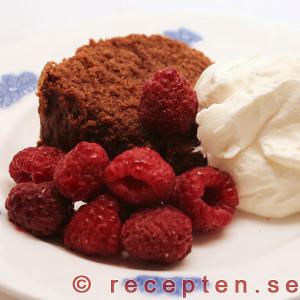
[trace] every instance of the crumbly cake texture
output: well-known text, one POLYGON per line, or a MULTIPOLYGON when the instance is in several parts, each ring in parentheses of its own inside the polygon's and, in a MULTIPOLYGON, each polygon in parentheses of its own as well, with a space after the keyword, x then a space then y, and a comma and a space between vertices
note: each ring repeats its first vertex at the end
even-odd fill
POLYGON ((185 76, 188 81, 193 85, 204 69, 212 62, 200 52, 190 48, 184 44, 159 35, 130 35, 126 37, 120 37, 98 41, 90 40, 89 44, 78 49, 73 57, 64 60, 60 63, 51 62, 47 63, 41 74, 38 85, 39 109, 41 128, 39 144, 54 146, 67 151, 81 141, 97 142, 106 149, 111 159, 122 152, 135 146, 148 146, 159 152, 174 168, 176 172, 180 173, 196 165, 203 165, 205 160, 200 153, 194 153, 193 149, 199 145, 196 136, 196 123, 185 136, 168 137, 151 134, 142 126, 138 111, 142 85, 157 70, 167 67, 173 67, 185 76))

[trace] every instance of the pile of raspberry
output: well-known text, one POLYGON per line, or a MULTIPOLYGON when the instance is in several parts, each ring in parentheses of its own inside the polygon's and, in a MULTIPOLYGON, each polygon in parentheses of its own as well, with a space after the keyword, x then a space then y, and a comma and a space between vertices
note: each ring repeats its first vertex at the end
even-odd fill
MULTIPOLYGON (((110 161, 106 151, 99 144, 88 142, 81 142, 67 154, 53 147, 45 146, 26 148, 15 155, 9 166, 9 173, 17 184, 10 192, 5 203, 10 221, 23 228, 39 238, 47 238, 53 236, 61 237, 66 247, 81 254, 108 256, 127 251, 128 256, 138 259, 161 263, 172 263, 183 259, 192 249, 193 233, 198 233, 222 229, 231 222, 238 200, 235 184, 229 174, 210 167, 197 167, 177 176, 171 166, 155 151, 147 147, 135 148, 124 152, 110 161)), ((197 98, 191 86, 176 70, 168 68, 155 73, 151 79, 144 84, 141 97, 140 112, 141 120, 146 128, 162 135, 183 134, 188 131, 194 121, 197 110, 197 98)))

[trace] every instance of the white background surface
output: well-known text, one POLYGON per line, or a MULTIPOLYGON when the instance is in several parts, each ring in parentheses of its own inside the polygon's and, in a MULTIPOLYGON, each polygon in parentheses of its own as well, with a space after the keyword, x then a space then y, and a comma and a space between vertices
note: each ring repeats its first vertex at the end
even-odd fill
POLYGON ((80 24, 94 20, 102 16, 126 14, 144 14, 163 13, 170 14, 190 12, 197 13, 217 13, 231 15, 249 16, 273 22, 286 24, 286 25, 300 28, 300 20, 299 16, 300 6, 300 0, 53 0, 49 1, 39 0, 0 0, 0 46, 2 47, 6 44, 15 42, 36 34, 45 32, 50 29, 59 31, 61 26, 75 27, 80 24))
MULTIPOLYGON (((216 13, 221 14, 254 17, 258 19, 283 24, 291 27, 300 29, 300 20, 299 16, 300 6, 300 0, 153 0, 149 1, 141 0, 71 0, 65 1, 61 0, 41 1, 35 0, 0 0, 0 46, 1 48, 44 32, 57 30, 58 34, 61 27, 77 27, 84 23, 96 20, 104 16, 111 16, 123 14, 153 14, 158 13, 175 14, 188 12, 199 13, 216 13)), ((0 300, 15 300, 15 298, 11 298, 0 293, 0 300)))

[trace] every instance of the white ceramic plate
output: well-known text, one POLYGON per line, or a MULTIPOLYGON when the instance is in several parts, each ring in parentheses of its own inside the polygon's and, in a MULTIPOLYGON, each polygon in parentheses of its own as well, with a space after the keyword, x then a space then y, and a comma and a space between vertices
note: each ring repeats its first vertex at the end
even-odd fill
MULTIPOLYGON (((299 214, 282 220, 269 220, 238 213, 232 225, 222 232, 196 236, 192 253, 181 263, 165 267, 159 267, 147 264, 139 264, 123 259, 88 259, 67 251, 62 246, 37 239, 26 233, 18 231, 7 219, 4 203, 7 195, 13 183, 8 174, 8 165, 13 155, 20 149, 35 144, 38 138, 39 124, 37 109, 37 98, 33 92, 27 93, 35 84, 35 77, 19 77, 21 72, 31 72, 37 75, 48 60, 59 60, 72 54, 77 47, 87 42, 89 38, 97 38, 136 33, 162 33, 169 30, 179 37, 193 42, 192 46, 200 49, 214 60, 253 55, 259 53, 267 55, 280 54, 298 54, 300 50, 300 34, 277 26, 229 17, 211 16, 190 16, 138 17, 123 17, 111 19, 101 19, 89 25, 70 30, 48 33, 9 48, 0 48, 0 75, 11 74, 15 75, 0 79, 0 106, 3 105, 3 96, 7 105, 18 98, 21 93, 27 94, 23 98, 5 109, 0 108, 0 181, 0 289, 4 292, 23 299, 128 299, 148 299, 167 296, 163 295, 150 296, 140 291, 132 294, 125 293, 122 283, 124 279, 142 276, 152 277, 159 276, 158 281, 169 277, 188 278, 202 278, 206 274, 211 281, 210 294, 206 294, 200 289, 188 295, 188 299, 269 299, 297 299, 298 294, 290 294, 285 291, 285 282, 290 279, 300 280, 299 272, 300 224, 299 214), (72 286, 73 279, 78 275, 87 275, 93 284, 87 293, 76 293, 72 286), (228 291, 224 294, 215 294, 213 281, 223 279, 228 281, 228 291), (234 294, 235 279, 247 280, 248 294, 234 294), (280 289, 279 293, 273 294, 267 292, 267 282, 272 279, 278 280, 280 289), (113 278, 119 281, 114 295, 110 291, 110 282, 113 278), (181 26, 186 29, 180 31, 181 26)), ((182 299, 177 295, 171 295, 175 299, 182 299)), ((181 292, 179 286, 177 292, 181 292)))

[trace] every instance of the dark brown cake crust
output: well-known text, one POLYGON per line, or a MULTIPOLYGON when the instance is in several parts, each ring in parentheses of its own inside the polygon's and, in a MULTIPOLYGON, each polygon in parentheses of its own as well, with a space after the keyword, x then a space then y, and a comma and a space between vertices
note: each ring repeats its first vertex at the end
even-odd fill
POLYGON ((154 71, 168 66, 175 68, 185 76, 193 85, 204 69, 211 63, 209 59, 199 52, 179 42, 157 35, 148 36, 142 35, 128 35, 130 36, 97 41, 91 40, 89 44, 78 49, 73 57, 64 60, 58 64, 50 62, 44 67, 39 81, 38 92, 40 104, 39 109, 41 125, 40 143, 60 148, 64 150, 69 150, 79 142, 83 140, 97 142, 105 148, 111 158, 125 150, 137 146, 149 146, 160 152, 164 158, 172 164, 178 173, 196 165, 201 165, 205 162, 200 154, 192 153, 193 148, 198 146, 196 135, 196 125, 192 128, 188 135, 169 138, 161 137, 152 135, 143 128, 140 121, 137 108, 143 82, 149 78, 154 71))

